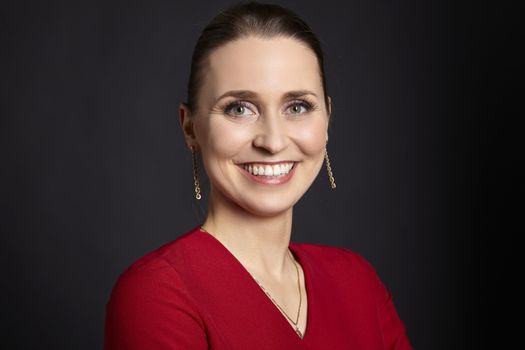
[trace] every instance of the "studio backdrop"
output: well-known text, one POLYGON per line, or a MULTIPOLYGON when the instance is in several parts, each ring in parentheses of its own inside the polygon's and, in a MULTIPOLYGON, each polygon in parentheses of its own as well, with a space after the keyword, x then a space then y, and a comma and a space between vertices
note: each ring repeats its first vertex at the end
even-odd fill
MULTIPOLYGON (((0 171, 2 298, 2 341, 10 349, 101 349, 105 306, 116 279, 133 261, 200 223, 206 208, 193 199, 191 155, 184 143, 178 117, 178 104, 185 100, 191 54, 198 35, 214 14, 233 2, 165 1, 11 1, 1 7, 2 60, 0 141, 2 165, 0 171)), ((470 287, 477 251, 470 219, 477 200, 473 175, 479 166, 475 148, 476 134, 470 130, 472 92, 472 25, 477 13, 470 6, 440 1, 287 1, 276 2, 298 12, 312 27, 324 47, 328 94, 332 97, 333 108, 328 145, 337 188, 332 191, 324 167, 309 191, 296 207, 291 241, 345 246, 367 257, 394 297, 394 302, 416 349, 479 349, 470 331, 477 319, 470 287)), ((202 196, 208 198, 205 182, 202 196)))

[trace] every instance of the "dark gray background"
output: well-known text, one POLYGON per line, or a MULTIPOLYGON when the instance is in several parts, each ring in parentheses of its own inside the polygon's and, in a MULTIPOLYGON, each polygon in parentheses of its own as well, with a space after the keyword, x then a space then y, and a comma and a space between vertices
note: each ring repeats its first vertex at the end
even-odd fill
MULTIPOLYGON (((3 316, 2 340, 14 349, 94 349, 102 347, 104 308, 117 276, 137 258, 199 224, 198 211, 192 199, 191 160, 178 125, 178 103, 184 99, 192 49, 201 30, 217 11, 232 2, 221 1, 211 6, 195 1, 108 1, 18 2, 2 3, 1 150, 1 247, 3 316)), ((485 124, 480 103, 485 52, 481 50, 483 15, 477 3, 408 0, 404 1, 281 1, 302 16, 319 36, 325 49, 328 90, 333 99, 333 122, 330 132, 329 151, 338 188, 330 190, 324 167, 315 183, 295 209, 292 241, 346 246, 364 255, 373 265, 390 290, 413 343, 417 349, 453 349, 480 348, 483 341, 476 326, 480 311, 477 280, 486 225, 483 203, 488 175, 483 161, 485 124)))

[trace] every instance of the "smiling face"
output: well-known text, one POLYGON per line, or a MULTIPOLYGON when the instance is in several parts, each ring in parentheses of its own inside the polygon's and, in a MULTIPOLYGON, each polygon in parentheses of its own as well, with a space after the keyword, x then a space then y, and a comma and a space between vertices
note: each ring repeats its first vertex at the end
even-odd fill
POLYGON ((197 109, 190 118, 187 108, 181 105, 181 118, 188 146, 197 146, 201 150, 204 166, 209 178, 214 202, 228 201, 240 209, 259 216, 271 216, 289 210, 303 195, 315 179, 323 163, 329 117, 327 111, 317 58, 311 50, 297 40, 283 37, 267 39, 255 37, 246 37, 223 45, 211 53, 205 66, 203 84, 200 90, 197 109))

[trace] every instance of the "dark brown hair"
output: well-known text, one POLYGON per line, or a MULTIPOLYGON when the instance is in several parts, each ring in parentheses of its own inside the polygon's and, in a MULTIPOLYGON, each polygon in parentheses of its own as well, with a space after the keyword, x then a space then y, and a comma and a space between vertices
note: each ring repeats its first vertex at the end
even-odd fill
POLYGON ((204 78, 203 66, 210 53, 215 49, 227 43, 243 37, 256 36, 265 38, 282 37, 293 38, 303 43, 314 52, 318 60, 323 89, 326 108, 328 113, 328 97, 326 89, 323 54, 319 41, 308 25, 292 11, 278 5, 261 3, 252 1, 238 3, 221 12, 205 27, 196 44, 192 57, 190 75, 187 90, 187 106, 191 112, 195 112, 198 94, 204 78))

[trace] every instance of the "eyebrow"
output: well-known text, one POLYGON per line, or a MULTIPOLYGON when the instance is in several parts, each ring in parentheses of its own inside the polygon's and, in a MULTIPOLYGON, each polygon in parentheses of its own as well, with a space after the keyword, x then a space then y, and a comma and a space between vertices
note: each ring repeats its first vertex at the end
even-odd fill
MULTIPOLYGON (((232 90, 226 92, 218 97, 215 102, 215 103, 224 98, 229 96, 244 99, 255 99, 260 96, 255 92, 250 90, 232 90)), ((295 90, 287 92, 283 95, 282 100, 297 98, 307 95, 312 95, 316 97, 318 96, 315 93, 309 90, 295 90)))

